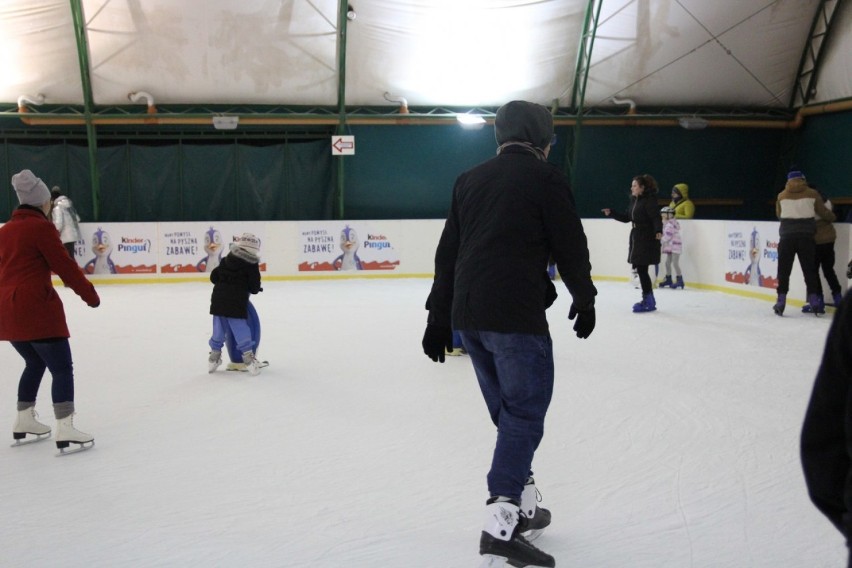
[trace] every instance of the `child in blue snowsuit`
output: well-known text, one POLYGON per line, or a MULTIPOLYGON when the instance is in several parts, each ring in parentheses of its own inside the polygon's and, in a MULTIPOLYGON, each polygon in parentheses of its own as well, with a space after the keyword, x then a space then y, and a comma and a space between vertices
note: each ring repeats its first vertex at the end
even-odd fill
POLYGON ((213 317, 213 332, 209 341, 211 351, 208 360, 208 372, 213 373, 222 363, 221 352, 229 330, 233 336, 237 350, 242 354, 243 362, 250 374, 256 375, 261 371, 254 352, 255 344, 248 321, 248 311, 249 295, 262 292, 259 265, 260 240, 252 233, 245 233, 232 244, 229 253, 210 274, 210 279, 214 286, 211 298, 210 313, 213 317))

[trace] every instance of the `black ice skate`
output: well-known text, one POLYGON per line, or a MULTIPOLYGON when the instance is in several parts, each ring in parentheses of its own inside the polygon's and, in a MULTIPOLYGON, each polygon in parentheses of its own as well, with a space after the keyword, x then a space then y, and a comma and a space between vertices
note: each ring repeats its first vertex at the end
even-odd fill
POLYGON ((492 498, 487 501, 485 527, 481 534, 480 545, 480 554, 483 558, 479 568, 498 568, 508 565, 517 568, 528 567, 555 568, 554 558, 535 547, 522 535, 519 514, 519 506, 513 501, 496 501, 497 498, 492 498))

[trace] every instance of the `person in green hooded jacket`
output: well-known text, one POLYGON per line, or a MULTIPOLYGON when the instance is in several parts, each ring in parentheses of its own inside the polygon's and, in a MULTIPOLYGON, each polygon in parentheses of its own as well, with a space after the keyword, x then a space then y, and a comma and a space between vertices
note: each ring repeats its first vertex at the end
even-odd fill
POLYGON ((693 202, 689 197, 689 186, 684 183, 679 183, 674 185, 671 194, 672 200, 669 206, 675 210, 675 219, 690 219, 694 217, 695 211, 695 206, 693 202))

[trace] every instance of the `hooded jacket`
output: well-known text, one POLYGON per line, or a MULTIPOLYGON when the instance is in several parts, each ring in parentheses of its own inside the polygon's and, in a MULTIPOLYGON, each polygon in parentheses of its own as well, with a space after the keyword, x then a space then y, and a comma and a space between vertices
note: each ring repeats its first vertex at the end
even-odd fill
POLYGON ((21 206, 13 212, 11 220, 0 228, 0 340, 17 341, 28 341, 51 338, 66 338, 70 336, 65 317, 63 304, 51 281, 51 272, 55 273, 90 306, 94 307, 100 304, 99 296, 78 265, 68 254, 60 240, 56 229, 40 210, 30 206, 21 206))
POLYGON ((244 319, 248 317, 248 303, 250 294, 256 294, 262 290, 259 266, 256 258, 242 253, 240 247, 233 247, 230 253, 223 258, 221 262, 210 274, 210 280, 214 285, 211 300, 210 315, 244 319))
POLYGON ((545 310, 555 299, 555 291, 547 273, 548 259, 553 258, 575 304, 581 309, 593 306, 597 291, 592 282, 587 241, 568 182, 560 170, 524 146, 503 145, 499 155, 460 175, 455 184, 448 216, 436 251, 434 280, 427 306, 430 323, 461 330, 544 335, 549 333, 545 310))
POLYGON ((678 183, 673 187, 681 195, 681 199, 676 200, 672 200, 669 206, 675 210, 675 219, 693 219, 695 212, 695 206, 689 197, 689 186, 684 183, 678 183))
POLYGON ((835 215, 826 208, 818 192, 808 186, 804 178, 799 177, 787 180, 784 190, 778 194, 776 205, 776 215, 780 221, 779 232, 779 237, 798 235, 816 235, 816 217, 832 223, 835 219, 835 215))

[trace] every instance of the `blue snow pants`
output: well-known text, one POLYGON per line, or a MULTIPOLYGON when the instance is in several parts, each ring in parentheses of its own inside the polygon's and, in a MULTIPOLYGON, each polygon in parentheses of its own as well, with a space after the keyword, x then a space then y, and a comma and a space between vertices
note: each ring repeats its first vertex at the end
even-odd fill
POLYGON ((246 318, 233 318, 221 316, 213 316, 213 332, 208 344, 212 351, 222 351, 225 342, 227 330, 230 329, 235 341, 239 353, 243 353, 254 350, 254 342, 252 338, 251 331, 246 318))

